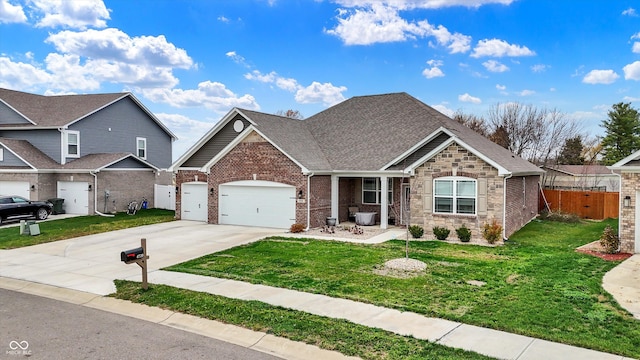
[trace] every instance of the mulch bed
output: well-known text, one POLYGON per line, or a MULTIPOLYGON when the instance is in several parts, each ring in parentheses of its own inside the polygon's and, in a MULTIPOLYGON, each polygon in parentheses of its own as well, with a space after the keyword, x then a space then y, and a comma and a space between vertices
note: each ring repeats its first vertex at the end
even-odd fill
POLYGON ((627 259, 633 255, 629 253, 622 253, 608 254, 603 251, 601 245, 600 247, 599 240, 591 243, 584 245, 576 249, 576 251, 601 258, 607 261, 622 261, 627 259))

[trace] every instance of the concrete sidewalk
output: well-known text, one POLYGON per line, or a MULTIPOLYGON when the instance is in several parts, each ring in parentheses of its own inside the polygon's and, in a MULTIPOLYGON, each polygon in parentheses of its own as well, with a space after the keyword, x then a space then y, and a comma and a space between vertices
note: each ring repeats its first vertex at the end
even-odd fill
MULTIPOLYGON (((149 282, 157 284, 162 284, 244 300, 255 300, 282 307, 333 318, 344 319, 361 325, 383 329, 397 334, 410 336, 447 346, 464 349, 500 359, 532 360, 536 359, 555 360, 577 359, 586 360, 616 360, 629 359, 625 357, 509 333, 436 318, 431 318, 410 312, 401 312, 396 310, 349 300, 261 285, 257 285, 233 280, 159 270, 149 274, 149 282)), ((139 281, 139 276, 128 279, 139 281)))
POLYGON ((640 254, 636 254, 626 260, 605 274, 603 278, 603 288, 608 292, 613 295, 617 302, 637 319, 640 319, 640 254))

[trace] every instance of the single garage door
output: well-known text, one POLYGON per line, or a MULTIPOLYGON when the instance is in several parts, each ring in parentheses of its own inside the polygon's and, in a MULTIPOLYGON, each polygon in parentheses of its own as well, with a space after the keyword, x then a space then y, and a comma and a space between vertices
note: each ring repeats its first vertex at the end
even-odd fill
POLYGON ((57 184, 57 198, 64 198, 63 208, 66 213, 71 214, 88 215, 89 211, 89 199, 88 182, 67 182, 59 181, 57 184))
POLYGON ((295 187, 288 185, 269 181, 249 180, 221 184, 219 188, 219 223, 224 224, 243 225, 250 226, 279 228, 288 228, 295 223, 296 207, 295 187))
POLYGON ((207 222, 208 218, 207 183, 203 182, 190 182, 182 184, 181 201, 181 219, 186 220, 202 221, 207 222))
POLYGON ((23 197, 30 200, 30 196, 31 194, 30 189, 30 185, 28 181, 0 181, 0 195, 15 195, 23 197))

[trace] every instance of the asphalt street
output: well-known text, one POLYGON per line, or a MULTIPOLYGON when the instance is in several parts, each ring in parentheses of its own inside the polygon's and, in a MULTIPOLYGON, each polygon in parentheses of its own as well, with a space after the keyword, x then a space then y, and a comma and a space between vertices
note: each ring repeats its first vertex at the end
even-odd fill
POLYGON ((267 354, 166 326, 82 306, 17 292, 0 289, 0 359, 94 359, 218 359, 222 360, 243 359, 254 359, 259 360, 280 359, 267 354))

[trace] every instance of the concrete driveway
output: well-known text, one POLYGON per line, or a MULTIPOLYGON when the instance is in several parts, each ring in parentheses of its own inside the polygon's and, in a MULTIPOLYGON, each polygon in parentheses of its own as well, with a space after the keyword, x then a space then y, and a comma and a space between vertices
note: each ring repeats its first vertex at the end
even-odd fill
POLYGON ((144 226, 87 236, 11 250, 0 250, 0 276, 40 283, 102 295, 115 292, 113 279, 141 280, 141 268, 136 264, 125 264, 120 261, 120 251, 139 247, 141 238, 147 238, 148 268, 150 274, 158 269, 212 253, 255 241, 267 236, 283 234, 283 230, 278 229, 256 228, 225 225, 215 225, 191 221, 174 221, 166 223, 144 226))

